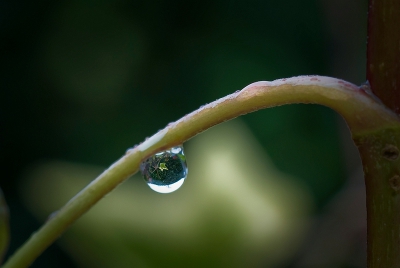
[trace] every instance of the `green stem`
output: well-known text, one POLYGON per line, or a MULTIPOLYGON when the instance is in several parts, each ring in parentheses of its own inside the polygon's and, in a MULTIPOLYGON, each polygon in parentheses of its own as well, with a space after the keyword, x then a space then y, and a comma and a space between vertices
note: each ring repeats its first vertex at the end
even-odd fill
MULTIPOLYGON (((5 268, 27 267, 42 252, 66 230, 72 223, 88 210, 100 199, 128 177, 137 172, 140 162, 155 153, 182 143, 203 131, 217 124, 244 114, 265 108, 292 103, 313 103, 320 104, 330 107, 340 113, 346 120, 354 137, 362 147, 367 143, 365 137, 375 137, 379 139, 381 135, 387 135, 387 131, 393 131, 400 134, 400 122, 398 117, 365 91, 357 86, 341 80, 327 77, 313 76, 301 76, 292 78, 277 80, 273 82, 260 82, 254 83, 239 91, 209 104, 171 124, 148 139, 138 146, 128 151, 126 155, 116 162, 66 204, 57 214, 43 225, 5 264, 5 268)), ((372 154, 381 158, 382 154, 379 148, 374 151, 369 152, 367 147, 365 154, 372 154)))
POLYGON ((138 170, 140 159, 140 154, 128 154, 123 157, 106 170, 74 197, 61 209, 53 216, 16 251, 8 260, 3 267, 27 267, 51 244, 77 219, 88 210, 104 196, 113 189, 120 183, 138 170))
POLYGON ((399 159, 400 131, 397 129, 386 129, 371 135, 355 138, 363 163, 366 186, 367 208, 367 238, 368 268, 389 267, 400 267, 400 163, 399 159))

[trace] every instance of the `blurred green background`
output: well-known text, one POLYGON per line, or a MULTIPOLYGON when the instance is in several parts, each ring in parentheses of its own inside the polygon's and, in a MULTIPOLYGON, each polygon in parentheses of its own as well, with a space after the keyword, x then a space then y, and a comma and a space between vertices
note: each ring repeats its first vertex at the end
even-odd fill
MULTIPOLYGON (((240 89, 253 82, 307 74, 334 76, 359 84, 365 81, 366 1, 293 0, 283 1, 117 1, 0 1, 1 61, 1 160, 5 173, 1 178, 1 186, 10 209, 11 241, 8 255, 25 241, 42 223, 50 213, 63 204, 91 179, 132 147, 168 124, 203 105, 240 89)), ((186 144, 189 176, 181 190, 168 196, 152 193, 138 175, 122 185, 65 235, 58 244, 52 245, 31 267, 189 267, 312 267, 301 263, 313 243, 313 228, 329 216, 329 206, 348 185, 349 177, 356 173, 360 165, 343 120, 331 110, 317 105, 290 105, 256 112, 201 135, 186 144), (233 167, 241 168, 231 174, 233 167)), ((358 249, 345 249, 344 257, 329 267, 359 267, 358 249)))

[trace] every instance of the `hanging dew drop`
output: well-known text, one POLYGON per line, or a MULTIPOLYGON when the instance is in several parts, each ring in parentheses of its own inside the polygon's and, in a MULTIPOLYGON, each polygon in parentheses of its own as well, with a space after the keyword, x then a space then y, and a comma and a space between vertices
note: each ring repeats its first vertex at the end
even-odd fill
POLYGON ((187 167, 186 160, 183 149, 183 146, 177 146, 167 150, 157 153, 147 159, 141 163, 140 168, 146 182, 150 188, 157 192, 162 193, 170 193, 176 190, 181 187, 183 183, 187 176, 188 171, 187 167))

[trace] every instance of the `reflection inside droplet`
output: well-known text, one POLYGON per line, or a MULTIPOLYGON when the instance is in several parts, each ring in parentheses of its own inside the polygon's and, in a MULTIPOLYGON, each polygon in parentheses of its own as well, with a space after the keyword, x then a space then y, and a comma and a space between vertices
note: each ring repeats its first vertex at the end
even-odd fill
POLYGON ((162 193, 169 193, 174 191, 180 188, 187 176, 188 168, 187 170, 186 160, 182 146, 177 146, 167 150, 157 153, 147 159, 141 163, 140 168, 146 182, 150 188, 157 192, 162 193))

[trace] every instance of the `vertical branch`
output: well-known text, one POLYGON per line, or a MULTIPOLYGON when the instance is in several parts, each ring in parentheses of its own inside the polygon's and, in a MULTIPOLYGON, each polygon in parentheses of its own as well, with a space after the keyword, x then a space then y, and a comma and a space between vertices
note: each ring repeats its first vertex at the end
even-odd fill
POLYGON ((400 267, 400 172, 400 167, 399 148, 400 140, 399 129, 393 130, 388 129, 374 135, 359 138, 355 137, 354 140, 358 148, 363 164, 366 186, 367 222, 367 258, 368 268, 389 268, 400 267))
MULTIPOLYGON (((368 268, 387 267, 400 267, 400 162, 399 158, 400 138, 398 133, 390 131, 379 137, 371 136, 367 139, 355 140, 358 145, 364 168, 367 196, 368 250, 368 268)), ((390 109, 399 115, 400 109, 400 0, 369 0, 368 28, 367 63, 367 78, 370 84, 372 92, 390 109)))
POLYGON ((400 1, 396 0, 369 0, 368 27, 367 60, 367 78, 374 94, 380 98, 385 105, 398 114, 400 114, 400 31, 399 27, 400 23, 400 1))

